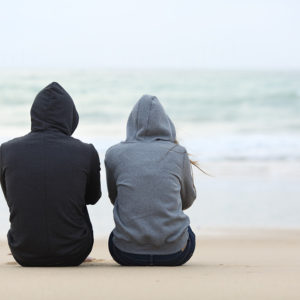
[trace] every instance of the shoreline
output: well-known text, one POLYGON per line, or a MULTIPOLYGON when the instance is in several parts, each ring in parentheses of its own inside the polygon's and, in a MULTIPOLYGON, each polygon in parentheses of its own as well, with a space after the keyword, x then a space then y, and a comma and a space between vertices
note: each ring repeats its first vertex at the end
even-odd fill
POLYGON ((79 267, 55 268, 25 268, 18 266, 10 255, 6 241, 2 239, 0 243, 0 294, 3 299, 17 299, 20 295, 22 299, 80 299, 84 298, 93 299, 121 299, 125 300, 144 299, 231 299, 299 299, 300 289, 299 285, 300 279, 300 229, 241 229, 215 228, 197 230, 197 246, 193 257, 187 264, 181 267, 120 267, 111 259, 107 246, 107 239, 96 239, 94 248, 91 254, 96 260, 92 262, 83 264, 79 267))

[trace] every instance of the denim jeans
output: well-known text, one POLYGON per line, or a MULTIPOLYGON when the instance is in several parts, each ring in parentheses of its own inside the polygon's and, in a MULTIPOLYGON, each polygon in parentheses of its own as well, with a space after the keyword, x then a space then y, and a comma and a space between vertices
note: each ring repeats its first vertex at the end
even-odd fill
POLYGON ((196 241, 195 235, 190 227, 188 227, 189 237, 185 249, 172 254, 164 255, 139 254, 125 252, 119 249, 114 245, 113 240, 113 231, 110 235, 109 240, 109 250, 112 257, 115 261, 121 265, 126 266, 177 266, 185 264, 192 256, 195 249, 196 241))

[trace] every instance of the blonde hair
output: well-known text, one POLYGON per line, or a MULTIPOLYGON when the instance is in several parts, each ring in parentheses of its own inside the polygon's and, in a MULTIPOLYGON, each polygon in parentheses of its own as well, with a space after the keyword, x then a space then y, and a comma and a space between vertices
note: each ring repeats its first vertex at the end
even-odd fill
MULTIPOLYGON (((189 159, 191 164, 194 166, 203 173, 209 176, 212 176, 209 174, 200 167, 198 161, 189 159)), ((176 140, 173 142, 177 145, 180 143, 176 140)), ((189 154, 188 152, 188 156, 191 156, 190 152, 189 154)))

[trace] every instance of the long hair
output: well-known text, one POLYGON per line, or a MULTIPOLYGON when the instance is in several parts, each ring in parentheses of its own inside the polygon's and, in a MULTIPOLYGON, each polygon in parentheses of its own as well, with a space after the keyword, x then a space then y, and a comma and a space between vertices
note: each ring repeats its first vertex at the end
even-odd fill
MULTIPOLYGON (((203 173, 207 175, 208 176, 212 176, 209 174, 200 167, 198 161, 190 159, 190 163, 203 173)), ((176 140, 174 141, 175 145, 177 145, 180 143, 176 140)), ((189 154, 188 152, 188 156, 191 156, 190 152, 189 154)))

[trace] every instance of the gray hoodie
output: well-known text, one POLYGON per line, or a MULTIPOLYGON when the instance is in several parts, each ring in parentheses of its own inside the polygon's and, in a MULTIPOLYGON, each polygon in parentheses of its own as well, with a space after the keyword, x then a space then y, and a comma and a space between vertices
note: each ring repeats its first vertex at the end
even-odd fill
POLYGON ((176 139, 175 127, 157 98, 153 96, 144 95, 134 107, 129 117, 127 125, 127 136, 126 141, 113 146, 106 152, 105 160, 109 198, 114 206, 114 217, 115 225, 113 241, 118 248, 124 251, 137 254, 170 254, 178 251, 185 246, 188 236, 189 217, 184 214, 183 210, 189 208, 196 197, 196 193, 191 172, 191 165, 185 148, 174 143, 176 139))

